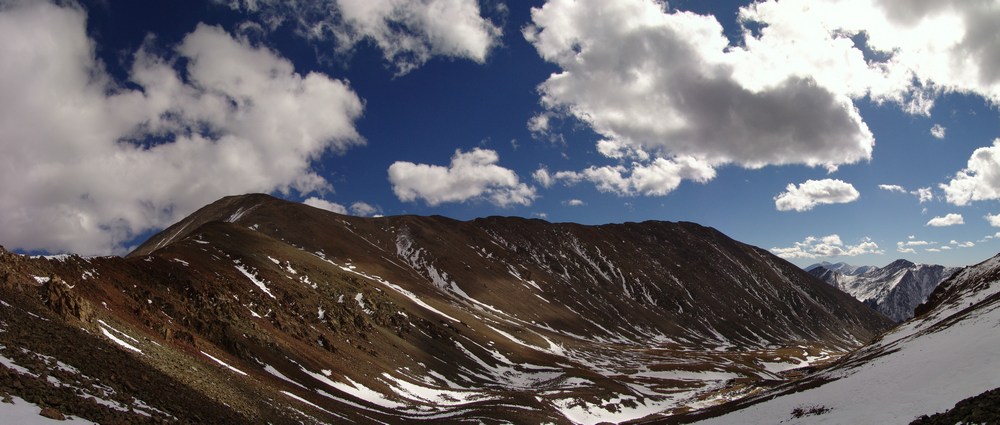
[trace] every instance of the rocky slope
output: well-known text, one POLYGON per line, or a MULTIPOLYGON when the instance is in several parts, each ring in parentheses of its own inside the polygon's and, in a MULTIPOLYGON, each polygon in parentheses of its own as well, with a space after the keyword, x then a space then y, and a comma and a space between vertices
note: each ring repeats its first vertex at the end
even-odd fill
POLYGON ((937 285, 955 273, 959 269, 935 265, 915 264, 909 261, 900 259, 880 268, 856 268, 834 265, 818 265, 808 268, 810 274, 851 295, 895 321, 903 321, 913 317, 915 308, 927 299, 937 285))
POLYGON ((452 421, 473 422, 504 420, 519 422, 590 423, 672 415, 720 403, 787 379, 788 369, 839 356, 885 330, 891 323, 855 300, 763 250, 736 242, 715 230, 690 223, 649 222, 589 227, 499 216, 462 223, 442 217, 401 216, 372 219, 343 216, 262 195, 223 198, 155 236, 124 258, 31 258, 2 252, 0 267, 0 395, 96 422, 280 423, 452 421))
POLYGON ((849 423, 909 424, 916 419, 918 423, 942 423, 948 416, 924 417, 952 409, 955 418, 974 417, 977 423, 998 423, 1000 417, 987 411, 976 411, 968 405, 987 403, 996 392, 987 392, 1000 387, 1000 358, 997 354, 1000 338, 996 328, 1000 320, 1000 255, 980 264, 963 269, 938 287, 918 311, 918 316, 898 326, 869 345, 841 359, 829 368, 800 380, 714 410, 673 420, 687 422, 707 416, 725 414, 696 423, 712 424, 755 423, 811 424, 824 423, 836 424, 849 423))

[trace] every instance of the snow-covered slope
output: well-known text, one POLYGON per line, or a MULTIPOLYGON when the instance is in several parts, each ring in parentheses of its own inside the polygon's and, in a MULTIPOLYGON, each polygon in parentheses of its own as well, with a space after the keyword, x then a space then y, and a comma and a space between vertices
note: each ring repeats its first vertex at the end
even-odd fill
POLYGON ((895 321, 902 321, 913 317, 913 310, 927 298, 938 284, 948 278, 958 269, 935 265, 916 264, 900 259, 880 268, 853 268, 839 263, 831 266, 817 265, 809 269, 809 273, 851 295, 895 321), (861 273, 853 273, 863 269, 867 270, 861 273))
POLYGON ((740 402, 749 406, 698 424, 851 424, 855 423, 908 424, 918 416, 947 410, 961 400, 1000 387, 1000 254, 990 260, 963 270, 945 284, 932 296, 924 314, 899 326, 872 344, 844 358, 835 366, 795 384, 740 402))

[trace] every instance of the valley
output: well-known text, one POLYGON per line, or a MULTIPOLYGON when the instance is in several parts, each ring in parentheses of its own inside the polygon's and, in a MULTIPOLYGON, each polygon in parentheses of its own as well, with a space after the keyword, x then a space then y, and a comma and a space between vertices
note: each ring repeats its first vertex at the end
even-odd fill
POLYGON ((103 423, 172 420, 184 422, 268 421, 272 423, 478 421, 589 423, 665 418, 753 395, 853 350, 892 324, 857 301, 765 251, 739 243, 714 230, 690 223, 647 222, 591 227, 498 216, 463 223, 441 217, 403 216, 371 219, 343 216, 261 195, 222 198, 150 239, 127 257, 27 257, 5 252, 1 262, 5 297, 2 339, 3 391, 40 406, 57 406, 61 413, 103 423), (166 387, 177 397, 196 397, 197 403, 161 395, 166 387))

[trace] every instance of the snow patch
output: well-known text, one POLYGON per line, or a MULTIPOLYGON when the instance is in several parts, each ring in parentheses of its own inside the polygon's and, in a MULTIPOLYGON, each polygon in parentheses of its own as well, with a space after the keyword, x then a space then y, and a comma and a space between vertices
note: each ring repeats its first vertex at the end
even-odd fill
POLYGON ((237 260, 235 263, 235 268, 241 273, 249 279, 262 291, 269 296, 274 299, 276 298, 267 287, 264 282, 257 278, 257 276, 245 267, 237 260))
POLYGON ((201 353, 222 366, 232 371, 246 377, 247 373, 230 365, 223 361, 201 350, 201 353))
MULTIPOLYGON (((103 326, 99 326, 103 334, 117 344, 129 350, 134 351, 140 354, 144 353, 138 348, 128 343, 111 333, 108 329, 103 326)), ((114 331, 126 336, 128 336, 116 330, 114 331)))

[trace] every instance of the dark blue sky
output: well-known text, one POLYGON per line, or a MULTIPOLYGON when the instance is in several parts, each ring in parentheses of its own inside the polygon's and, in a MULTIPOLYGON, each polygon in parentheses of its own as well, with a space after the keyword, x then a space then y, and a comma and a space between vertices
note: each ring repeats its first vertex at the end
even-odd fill
MULTIPOLYGON (((649 220, 692 221, 718 228, 738 240, 772 250, 801 265, 823 260, 882 265, 900 257, 922 262, 958 265, 980 261, 1000 250, 987 216, 1000 212, 988 175, 1000 123, 996 107, 1000 85, 983 72, 980 83, 930 67, 918 41, 879 36, 923 28, 898 27, 891 7, 875 8, 872 28, 852 28, 830 13, 818 16, 787 1, 744 9, 744 22, 759 43, 746 43, 738 14, 749 2, 675 1, 667 8, 642 0, 590 6, 555 0, 548 2, 471 2, 477 13, 442 22, 419 14, 422 2, 376 2, 397 15, 352 15, 351 2, 331 1, 297 9, 279 2, 260 2, 259 7, 198 1, 95 1, 74 8, 10 6, 5 15, 26 9, 20 20, 37 19, 42 32, 46 14, 62 12, 85 19, 85 37, 111 83, 107 91, 149 95, 153 90, 135 77, 135 54, 141 50, 166 62, 187 89, 165 117, 192 115, 183 127, 146 131, 158 121, 136 117, 137 127, 128 127, 118 137, 150 146, 171 145, 193 135, 221 141, 229 132, 253 140, 246 127, 214 122, 198 101, 222 92, 192 74, 192 57, 181 48, 202 23, 219 27, 235 50, 262 50, 293 65, 292 80, 314 74, 345 85, 362 102, 363 110, 346 122, 358 134, 354 141, 290 156, 298 171, 284 178, 259 178, 250 171, 191 196, 180 190, 146 197, 139 186, 102 195, 99 189, 56 190, 40 182, 32 206, 47 214, 54 204, 82 219, 65 228, 66 237, 36 240, 25 234, 0 235, 0 242, 27 251, 75 250, 97 244, 92 252, 121 252, 205 199, 250 190, 266 190, 291 200, 319 199, 332 208, 360 214, 439 214, 461 219, 492 215, 513 215, 592 224, 649 220), (811 104, 776 105, 797 100, 788 81, 806 80, 800 92, 837 106, 825 112, 811 104), (451 160, 476 151, 494 156, 460 172, 451 160), (961 184, 954 183, 976 149, 982 148, 986 168, 969 168, 961 184), (697 117, 691 104, 734 88, 697 117), (898 64, 892 54, 850 44, 870 35, 876 50, 894 46, 898 64), (551 117, 547 131, 531 131, 528 123, 538 116, 551 117), (79 201, 104 197, 122 207, 103 209, 79 201), (599 140, 625 148, 617 158, 598 149, 599 140), (643 170, 659 173, 658 185, 646 185, 637 179, 643 170), (305 173, 314 173, 327 184, 315 187, 299 184, 305 173), (841 57, 844 40, 868 65, 841 57), (932 108, 917 111, 911 99, 922 96, 934 101, 932 108), (406 180, 392 180, 389 169, 399 162, 413 166, 398 168, 406 180), (803 112, 797 122, 784 122, 779 110, 803 112), (409 70, 401 71, 400 58, 422 55, 409 70), (775 108, 772 116, 746 104, 760 101, 775 108), (842 26, 826 33, 809 19, 842 26), (898 73, 875 74, 870 68, 879 65, 898 73), (478 34, 490 41, 484 49, 472 41, 478 34), (558 34, 577 38, 561 48, 558 34), (725 40, 729 46, 713 49, 711 40, 725 40), (327 31, 306 36, 310 24, 327 31), (535 177, 540 169, 551 174, 548 182, 535 177), (692 122, 713 120, 720 124, 697 127, 692 122), (637 45, 649 49, 644 55, 632 55, 637 45), (699 92, 702 81, 720 84, 699 92), (695 158, 694 169, 683 168, 687 158, 695 158), (764 158, 752 165, 747 153, 764 158), (730 130, 744 124, 748 135, 730 130), (716 22, 722 32, 704 31, 716 22), (374 208, 350 208, 358 201, 374 208), (399 57, 387 53, 403 45, 399 57), (786 125, 794 136, 782 139, 786 125), (754 69, 772 70, 755 77, 754 69)), ((195 186, 220 176, 188 169, 176 158, 161 172, 179 187, 195 186)), ((957 7, 922 12, 969 18, 975 11, 957 7)), ((15 152, 21 142, 0 130, 5 150, 15 152)), ((0 75, 16 97, 17 74, 0 75)), ((0 22, 0 30, 26 31, 9 20, 0 22)), ((0 209, 26 201, 11 194, 0 209)), ((280 136, 261 152, 283 149, 280 136)), ((36 164, 50 163, 43 153, 32 153, 36 164)), ((316 118, 336 120, 328 111, 315 110, 316 118)), ((249 93, 247 108, 266 98, 249 93)), ((300 110, 284 121, 309 118, 300 110)))

